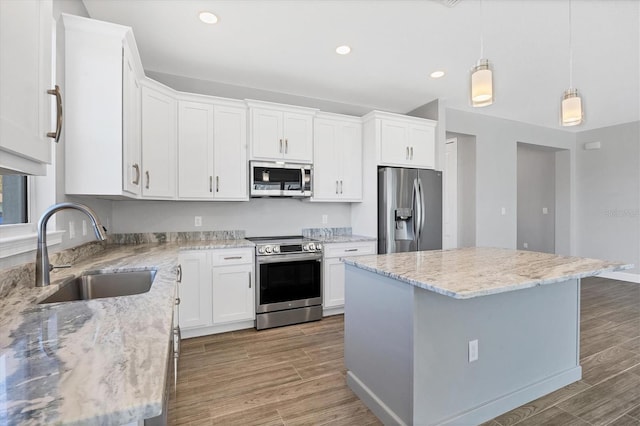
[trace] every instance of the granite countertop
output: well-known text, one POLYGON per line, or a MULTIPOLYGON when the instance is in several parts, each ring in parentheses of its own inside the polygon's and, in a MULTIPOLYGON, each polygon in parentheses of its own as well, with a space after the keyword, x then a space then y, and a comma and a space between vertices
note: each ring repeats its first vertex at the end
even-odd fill
POLYGON ((629 269, 634 266, 621 263, 594 259, 560 256, 536 252, 494 248, 463 248, 459 249, 413 252, 366 256, 343 259, 346 264, 377 273, 427 290, 458 299, 465 299, 517 290, 595 275, 602 272, 629 269))
POLYGON ((50 287, 18 286, 0 302, 0 381, 4 386, 0 391, 0 424, 38 425, 45 424, 121 424, 161 414, 172 327, 178 247, 174 244, 156 245, 112 246, 87 260, 79 262, 70 269, 57 270, 51 273, 50 287), (36 303, 56 291, 59 285, 71 277, 90 271, 127 271, 157 269, 154 282, 149 292, 132 296, 42 305, 36 303))
POLYGON ((378 240, 374 237, 372 237, 357 235, 330 235, 326 236, 313 237, 314 239, 326 244, 335 243, 343 243, 366 242, 373 242, 378 240))

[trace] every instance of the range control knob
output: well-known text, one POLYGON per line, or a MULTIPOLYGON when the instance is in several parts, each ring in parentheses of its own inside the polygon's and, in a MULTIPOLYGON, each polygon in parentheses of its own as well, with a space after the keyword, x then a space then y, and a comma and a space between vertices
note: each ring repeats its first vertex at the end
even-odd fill
POLYGON ((316 250, 320 250, 318 251, 322 250, 322 244, 320 243, 316 243, 316 250))
POLYGON ((315 251, 316 247, 314 243, 309 243, 309 250, 311 251, 315 251))
POLYGON ((272 247, 270 246, 266 246, 265 248, 265 252, 268 254, 272 253, 272 247))
POLYGON ((303 244, 302 248, 303 250, 304 251, 308 251, 309 249, 309 244, 303 244))
POLYGON ((258 246, 258 253, 260 254, 264 254, 265 252, 265 251, 264 247, 260 246, 259 248, 258 246))
POLYGON ((274 246, 273 249, 273 253, 280 253, 280 247, 278 246, 274 246))

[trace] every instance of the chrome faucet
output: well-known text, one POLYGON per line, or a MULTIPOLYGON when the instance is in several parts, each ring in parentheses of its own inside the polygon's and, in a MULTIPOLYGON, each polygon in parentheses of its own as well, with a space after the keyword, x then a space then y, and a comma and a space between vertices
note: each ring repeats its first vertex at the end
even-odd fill
POLYGON ((86 206, 78 203, 65 202, 50 206, 42 215, 38 222, 37 248, 36 259, 36 278, 35 287, 42 287, 50 285, 50 271, 54 268, 49 262, 46 240, 46 229, 47 223, 51 216, 57 212, 64 209, 73 209, 78 210, 86 214, 90 218, 97 239, 103 242, 106 238, 106 230, 101 224, 97 216, 93 210, 86 206))

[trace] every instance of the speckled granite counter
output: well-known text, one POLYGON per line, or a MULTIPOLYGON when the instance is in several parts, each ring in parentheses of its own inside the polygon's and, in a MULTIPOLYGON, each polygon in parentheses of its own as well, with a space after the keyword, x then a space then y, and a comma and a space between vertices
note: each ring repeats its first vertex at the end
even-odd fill
POLYGON ((0 300, 0 384, 0 424, 18 425, 67 424, 98 425, 117 425, 156 416, 161 413, 172 325, 176 280, 176 269, 179 250, 236 248, 254 246, 249 240, 231 240, 174 242, 163 244, 115 245, 93 254, 86 260, 78 260, 71 269, 55 270, 51 275, 51 286, 43 288, 33 288, 33 267, 25 267, 23 277, 3 275, 2 280, 29 281, 28 285, 11 283, 8 294, 0 300), (132 296, 44 305, 36 304, 56 291, 59 285, 71 277, 90 271, 127 271, 157 269, 157 274, 149 292, 132 296))
POLYGON ((337 243, 344 243, 367 242, 372 242, 377 240, 377 238, 358 235, 330 235, 332 236, 315 237, 315 239, 322 242, 326 244, 337 243))
POLYGON ((632 265, 593 259, 560 256, 535 252, 493 248, 464 248, 458 249, 388 254, 345 259, 345 263, 408 283, 421 288, 458 299, 465 299, 522 289, 595 275, 602 272, 630 269, 632 265))

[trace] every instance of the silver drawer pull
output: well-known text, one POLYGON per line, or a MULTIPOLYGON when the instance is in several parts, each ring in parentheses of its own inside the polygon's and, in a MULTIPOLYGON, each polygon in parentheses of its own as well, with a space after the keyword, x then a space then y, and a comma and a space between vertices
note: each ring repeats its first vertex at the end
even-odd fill
POLYGON ((181 301, 181 300, 178 296, 175 300, 175 305, 180 305, 181 301))
POLYGON ((224 260, 237 260, 242 259, 242 256, 232 256, 228 257, 224 257, 224 260))
POLYGON ((343 251, 348 252, 356 252, 359 250, 356 248, 352 248, 354 249, 346 249, 343 251))

